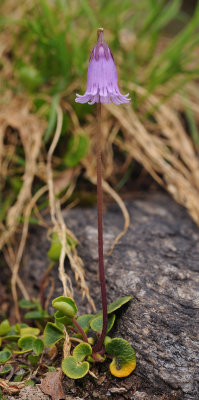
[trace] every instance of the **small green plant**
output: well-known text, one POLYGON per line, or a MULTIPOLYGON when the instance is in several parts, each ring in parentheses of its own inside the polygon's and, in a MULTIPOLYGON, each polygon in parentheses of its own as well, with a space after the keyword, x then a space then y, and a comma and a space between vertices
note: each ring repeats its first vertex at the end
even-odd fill
MULTIPOLYGON (((19 382, 31 375, 34 370, 35 366, 39 364, 40 357, 44 350, 44 343, 42 339, 42 334, 40 329, 36 327, 33 327, 25 323, 16 324, 11 327, 8 320, 4 320, 0 325, 0 345, 1 349, 0 354, 0 377, 5 378, 12 371, 13 381, 15 382, 19 382), (21 361, 23 357, 23 365, 21 361)), ((34 302, 27 302, 24 300, 20 302, 23 306, 29 307, 33 306, 34 302)), ((45 317, 39 318, 41 319, 45 317)))
MULTIPOLYGON (((64 358, 62 362, 62 371, 69 377, 75 379, 81 378, 87 374, 92 363, 101 362, 105 361, 106 357, 110 357, 113 359, 110 365, 110 370, 113 375, 119 377, 123 377, 128 375, 135 369, 136 363, 136 359, 134 350, 126 340, 118 338, 111 339, 109 336, 105 336, 103 343, 100 349, 96 346, 102 333, 103 325, 103 315, 101 311, 95 315, 87 314, 77 317, 77 306, 72 298, 61 296, 53 300, 52 305, 57 311, 54 316, 55 322, 48 322, 44 330, 44 334, 43 338, 45 346, 53 346, 59 342, 65 343, 66 331, 72 343, 78 342, 71 355, 64 358)), ((132 299, 129 295, 118 299, 108 306, 108 316, 107 333, 111 330, 115 321, 115 316, 114 312, 132 299)))
POLYGON ((43 309, 39 301, 38 300, 28 301, 30 300, 21 299, 19 302, 19 306, 24 309, 29 309, 29 310, 24 316, 25 319, 29 320, 31 319, 36 320, 41 322, 44 321, 50 317, 48 313, 43 309))
MULTIPOLYGON (((69 335, 70 340, 73 345, 78 343, 73 349, 72 354, 64 358, 62 362, 62 370, 69 378, 78 379, 84 377, 89 371, 92 364, 105 362, 106 358, 111 358, 110 371, 115 377, 123 377, 127 376, 135 369, 136 363, 136 359, 134 350, 126 340, 119 338, 110 339, 106 334, 102 345, 99 350, 95 350, 103 329, 103 313, 101 311, 96 314, 85 314, 77 317, 77 307, 73 299, 68 297, 61 296, 56 298, 51 302, 56 311, 50 321, 45 324, 45 328, 41 330, 37 327, 33 327, 25 323, 10 326, 9 321, 5 319, 0 325, 0 345, 1 349, 0 354, 0 377, 6 377, 10 372, 14 363, 22 368, 22 373, 14 375, 14 382, 24 380, 26 384, 34 384, 30 377, 34 370, 40 365, 41 356, 47 358, 47 348, 56 346, 63 350, 65 342, 69 335), (23 365, 19 361, 23 360, 23 365)), ((117 310, 127 303, 131 300, 131 296, 124 296, 109 304, 107 310, 108 315, 107 334, 111 330, 114 324, 117 310)), ((19 303, 22 308, 28 308, 32 309, 39 302, 22 300, 19 303)), ((49 366, 45 364, 48 370, 56 370, 53 366, 49 366)), ((44 316, 39 319, 44 324, 46 320, 44 316)))

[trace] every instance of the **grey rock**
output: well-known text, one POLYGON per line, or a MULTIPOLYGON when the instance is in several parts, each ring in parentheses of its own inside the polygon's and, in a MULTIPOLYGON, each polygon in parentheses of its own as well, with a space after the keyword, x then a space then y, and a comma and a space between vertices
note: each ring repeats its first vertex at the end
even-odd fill
MULTIPOLYGON (((119 317, 112 335, 122 337, 129 341, 135 349, 137 357, 137 366, 134 373, 143 379, 145 386, 142 391, 146 391, 147 383, 154 388, 154 394, 176 394, 176 399, 199 400, 199 344, 198 340, 199 326, 199 278, 198 274, 199 266, 199 230, 191 220, 186 211, 165 194, 155 194, 142 198, 134 199, 128 202, 127 206, 131 217, 131 225, 127 233, 115 248, 113 254, 109 257, 105 254, 105 261, 107 285, 107 293, 109 302, 121 296, 132 295, 134 299, 118 313, 119 317)), ((79 253, 84 261, 88 285, 99 310, 100 306, 100 291, 97 275, 97 217, 95 208, 85 209, 77 208, 64 213, 64 217, 68 226, 77 236, 80 242, 79 253)), ((31 232, 29 239, 29 246, 24 261, 23 277, 31 283, 32 293, 36 294, 41 276, 48 264, 46 255, 49 245, 45 231, 40 228, 31 232)), ((110 247, 116 235, 121 231, 123 223, 121 212, 116 205, 110 205, 104 216, 104 243, 105 253, 110 247)), ((80 312, 90 312, 90 306, 82 300, 77 287, 75 287, 75 296, 80 312)), ((56 289, 54 296, 62 295, 62 289, 55 269, 53 273, 56 281, 56 289)), ((72 278, 69 266, 66 262, 66 268, 72 278)))

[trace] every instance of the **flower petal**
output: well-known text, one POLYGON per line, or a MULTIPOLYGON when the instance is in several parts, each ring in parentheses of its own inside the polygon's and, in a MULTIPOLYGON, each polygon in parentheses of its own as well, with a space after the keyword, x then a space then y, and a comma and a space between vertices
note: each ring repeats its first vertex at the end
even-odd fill
POLYGON ((90 56, 87 77, 87 87, 86 92, 82 96, 77 93, 75 101, 81 103, 85 103, 87 102, 91 105, 100 100, 101 103, 110 103, 111 99, 117 105, 130 102, 129 94, 123 95, 120 91, 118 87, 117 71, 115 65, 113 57, 110 49, 103 39, 103 32, 101 32, 96 45, 93 49, 90 56))

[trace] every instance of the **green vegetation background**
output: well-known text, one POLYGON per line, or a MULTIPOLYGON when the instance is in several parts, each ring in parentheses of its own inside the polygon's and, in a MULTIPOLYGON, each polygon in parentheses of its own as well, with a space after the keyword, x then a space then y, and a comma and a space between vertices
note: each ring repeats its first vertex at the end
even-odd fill
MULTIPOLYGON (((83 93, 86 88, 86 76, 89 54, 96 41, 96 31, 98 27, 103 26, 105 30, 105 39, 113 52, 118 71, 120 86, 125 94, 128 90, 126 82, 133 82, 143 87, 150 93, 157 92, 159 87, 167 87, 164 94, 160 99, 160 103, 164 102, 175 93, 181 91, 186 97, 185 85, 197 79, 199 75, 198 47, 199 41, 198 23, 199 17, 199 5, 198 1, 191 17, 183 9, 181 0, 168 1, 164 0, 100 0, 75 0, 71 1, 61 0, 37 0, 17 2, 10 0, 2 0, 0 7, 0 26, 1 32, 7 32, 12 39, 12 44, 9 56, 11 60, 13 71, 12 80, 3 79, 6 66, 4 58, 0 61, 1 90, 1 102, 4 102, 4 93, 9 89, 15 97, 24 93, 33 101, 33 112, 39 114, 48 123, 43 140, 48 149, 56 124, 56 107, 63 97, 67 98, 82 124, 89 113, 94 113, 96 108, 86 105, 75 104, 75 92, 83 93)), ((59 161, 55 166, 59 170, 77 166, 87 153, 89 145, 89 139, 80 135, 78 145, 71 136, 72 125, 70 118, 65 112, 63 120, 62 132, 56 151, 59 161)), ((16 151, 16 167, 14 176, 7 176, 4 187, 6 191, 6 199, 1 195, 1 217, 3 221, 7 210, 14 201, 21 187, 21 170, 25 162, 23 150, 20 146, 16 151)), ((185 114, 188 128, 195 146, 199 144, 199 134, 193 112, 187 108, 185 114)), ((136 110, 142 106, 143 98, 137 98, 136 93, 131 93, 132 99, 132 107, 136 110)))

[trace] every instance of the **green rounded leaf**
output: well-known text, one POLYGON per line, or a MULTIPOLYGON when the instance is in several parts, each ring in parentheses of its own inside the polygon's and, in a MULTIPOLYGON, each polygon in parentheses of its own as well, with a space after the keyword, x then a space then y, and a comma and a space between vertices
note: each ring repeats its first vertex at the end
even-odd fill
POLYGON ((25 314, 24 318, 27 319, 35 319, 33 320, 37 319, 39 320, 49 318, 49 314, 45 311, 44 310, 38 311, 40 310, 36 310, 34 311, 30 311, 25 314))
MULTIPOLYGON (((95 331, 100 332, 102 331, 103 321, 103 317, 101 314, 97 316, 90 321, 90 325, 91 329, 95 331)), ((113 326, 114 324, 115 318, 115 314, 112 314, 108 316, 108 321, 107 332, 109 332, 113 326)))
POLYGON ((29 362, 34 366, 37 364, 40 358, 39 356, 30 354, 28 357, 29 362))
POLYGON ((36 337, 31 335, 29 336, 25 336, 21 337, 18 341, 18 345, 20 349, 22 349, 23 352, 27 352, 32 350, 34 341, 35 341, 36 337))
POLYGON ((10 334, 3 337, 3 339, 4 339, 12 341, 17 341, 20 337, 20 335, 12 334, 8 333, 10 334))
POLYGON ((105 346, 109 343, 110 343, 112 339, 111 338, 110 336, 105 336, 104 344, 105 346))
POLYGON ((86 314, 79 316, 77 319, 77 321, 86 333, 87 333, 90 327, 90 323, 88 323, 92 320, 90 319, 93 319, 94 315, 90 314, 86 314))
POLYGON ((74 167, 79 164, 80 161, 86 156, 89 146, 89 140, 88 136, 84 133, 80 133, 73 136, 69 139, 67 148, 67 152, 64 158, 65 165, 68 167, 74 167))
POLYGON ((76 361, 80 362, 84 360, 87 356, 91 356, 92 352, 92 348, 91 348, 90 344, 86 343, 80 343, 74 348, 73 352, 73 356, 76 360, 76 361))
POLYGON ((52 366, 47 366, 46 364, 46 366, 48 370, 48 372, 56 372, 57 371, 56 367, 52 366))
POLYGON ((88 342, 90 345, 94 345, 95 341, 94 337, 88 337, 88 342))
POLYGON ((14 350, 13 353, 16 354, 22 355, 31 351, 32 351, 32 349, 29 349, 25 350, 14 350))
POLYGON ((64 324, 58 320, 56 318, 55 320, 55 324, 63 333, 64 329, 64 324))
POLYGON ((11 358, 12 354, 12 352, 8 349, 5 348, 4 350, 0 351, 0 363, 4 364, 11 358))
POLYGON ((27 309, 33 309, 37 307, 37 305, 34 301, 30 301, 25 299, 21 299, 19 302, 19 306, 22 308, 27 309))
POLYGON ((36 337, 32 335, 28 336, 24 336, 19 339, 18 344, 19 347, 24 350, 31 349, 32 349, 33 343, 35 341, 36 337))
POLYGON ((11 328, 7 335, 3 337, 4 339, 8 340, 15 341, 19 339, 20 335, 21 328, 29 327, 27 326, 29 325, 22 323, 24 324, 17 324, 11 327, 11 328))
POLYGON ((26 385, 24 386, 35 386, 35 381, 31 380, 33 379, 29 379, 27 380, 26 380, 24 384, 26 385))
POLYGON ((85 376, 87 373, 89 369, 89 364, 86 360, 82 363, 78 363, 74 356, 69 356, 65 358, 62 363, 62 371, 70 378, 75 379, 79 379, 85 376))
POLYGON ((14 377, 13 382, 22 382, 24 378, 27 373, 27 370, 26 372, 20 373, 16 373, 14 377))
POLYGON ((56 323, 57 325, 57 322, 60 323, 64 324, 65 326, 69 325, 73 325, 72 320, 70 317, 65 316, 62 312, 58 311, 57 311, 54 316, 56 321, 56 323))
POLYGON ((3 366, 0 371, 0 376, 2 376, 8 374, 11 370, 12 369, 11 365, 7 364, 8 365, 3 366))
POLYGON ((60 340, 64 338, 65 337, 63 331, 54 324, 55 323, 48 322, 44 330, 44 342, 45 346, 49 346, 48 347, 52 346, 60 340))
POLYGON ((77 307, 74 300, 72 298, 63 296, 62 296, 55 298, 52 302, 52 306, 62 313, 68 317, 74 317, 77 312, 77 307))
MULTIPOLYGON (((53 232, 52 235, 51 242, 51 246, 47 254, 50 259, 51 260, 55 262, 59 261, 60 256, 62 247, 62 245, 61 241, 57 232, 53 232)), ((77 242, 71 238, 66 235, 66 241, 67 243, 70 247, 72 250, 77 244, 77 242)))
POLYGON ((47 254, 50 260, 55 261, 53 262, 59 261, 60 256, 62 247, 62 245, 58 235, 57 232, 53 232, 52 235, 51 242, 51 246, 47 254))
POLYGON ((39 69, 38 71, 35 67, 28 65, 23 65, 18 71, 18 77, 21 82, 25 87, 27 89, 31 91, 33 91, 35 90, 41 85, 42 81, 42 74, 41 76, 39 69))
POLYGON ((131 345, 125 340, 120 338, 114 338, 105 345, 106 352, 110 355, 113 356, 113 360, 110 365, 110 370, 113 375, 117 377, 124 377, 130 375, 131 372, 135 369, 136 365, 136 357, 135 352, 131 345))
POLYGON ((33 343, 32 349, 37 356, 38 356, 42 353, 44 349, 44 345, 43 341, 39 338, 36 338, 33 343))
POLYGON ((40 333, 40 329, 31 327, 24 327, 26 328, 21 328, 20 332, 20 336, 36 336, 40 333))
POLYGON ((133 298, 130 296, 126 296, 119 298, 113 302, 109 304, 107 309, 108 313, 109 314, 110 314, 118 309, 131 300, 133 298))
POLYGON ((11 329, 10 325, 8 320, 5 320, 1 322, 0 327, 0 336, 5 336, 11 329))
MULTIPOLYGON (((18 334, 20 334, 22 328, 27 328, 29 327, 28 324, 24 323, 18 324, 20 323, 15 323, 17 324, 13 326, 12 329, 12 330, 18 334)), ((10 335, 10 332, 9 333, 10 335)))

